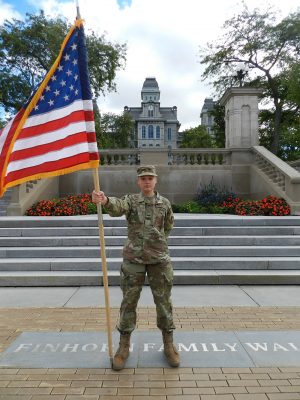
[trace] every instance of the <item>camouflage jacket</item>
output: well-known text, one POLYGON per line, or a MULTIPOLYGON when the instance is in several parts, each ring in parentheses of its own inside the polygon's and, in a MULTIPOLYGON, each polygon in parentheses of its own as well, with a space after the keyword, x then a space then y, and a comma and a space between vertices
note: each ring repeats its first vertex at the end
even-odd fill
POLYGON ((141 194, 126 195, 120 199, 115 197, 109 197, 109 202, 105 207, 110 216, 116 217, 125 215, 128 223, 128 237, 123 249, 123 258, 133 262, 145 264, 154 264, 162 262, 169 262, 170 259, 167 241, 168 236, 173 226, 174 220, 172 209, 169 200, 161 196, 157 193, 153 198, 148 198, 141 194))

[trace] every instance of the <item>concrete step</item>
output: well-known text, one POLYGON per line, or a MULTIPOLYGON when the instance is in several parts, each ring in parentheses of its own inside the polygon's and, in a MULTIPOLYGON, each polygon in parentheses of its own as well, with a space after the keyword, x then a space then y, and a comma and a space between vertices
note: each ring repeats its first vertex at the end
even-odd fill
MULTIPOLYGON (((172 262, 174 270, 241 270, 299 270, 300 262, 300 257, 232 257, 172 257, 172 262)), ((0 258, 0 271, 79 271, 97 271, 101 270, 101 261, 100 257, 88 258, 48 258, 43 257, 39 258, 0 258)), ((122 257, 116 258, 107 258, 107 268, 111 271, 119 271, 122 261, 122 257)))
MULTIPOLYGON (((246 217, 231 215, 216 215, 194 214, 175 214, 175 226, 180 227, 234 227, 238 226, 243 227, 251 227, 263 226, 267 227, 282 226, 296 226, 300 227, 300 216, 272 217, 246 217)), ((98 223, 96 215, 89 215, 87 216, 55 217, 11 217, 1 218, 0 223, 0 228, 7 228, 40 227, 96 227, 98 223)), ((109 227, 126 226, 126 221, 124 217, 112 218, 107 215, 104 215, 104 226, 109 227)))
MULTIPOLYGON (((283 226, 267 227, 263 226, 251 227, 246 226, 244 227, 239 226, 227 227, 211 227, 207 226, 203 227, 191 227, 187 226, 177 227, 175 226, 172 231, 171 236, 284 236, 282 235, 295 236, 300 235, 300 226, 283 226)), ((0 228, 0 237, 12 236, 19 237, 52 237, 57 236, 61 237, 78 236, 99 236, 99 231, 98 227, 83 227, 24 227, 14 228, 10 227, 0 228)), ((104 227, 105 236, 127 236, 127 226, 116 226, 114 227, 104 227)))
MULTIPOLYGON (((282 257, 289 256, 300 257, 300 247, 298 246, 239 246, 228 246, 169 246, 170 253, 171 257, 230 257, 277 256, 282 257)), ((75 246, 53 247, 26 247, 0 247, 0 258, 21 258, 25 257, 30 258, 44 257, 59 258, 74 258, 83 257, 90 258, 97 257, 100 252, 99 246, 75 246)), ((106 246, 106 256, 110 258, 122 257, 122 246, 106 246)))
MULTIPOLYGON (((288 271, 284 270, 270 271, 239 271, 232 270, 222 271, 207 270, 197 271, 179 271, 174 271, 174 285, 181 285, 226 284, 250 284, 255 285, 264 284, 300 284, 300 271, 288 271)), ((78 271, 50 271, 41 271, 38 275, 34 272, 30 271, 24 272, 0 272, 0 286, 23 286, 27 287, 42 286, 94 286, 103 285, 103 276, 101 272, 95 271, 86 272, 78 271)), ((108 272, 108 280, 110 286, 119 285, 120 278, 118 273, 114 272, 108 272)))
MULTIPOLYGON (((175 284, 252 284, 267 283, 297 284, 299 279, 300 263, 300 217, 289 217, 279 218, 223 216, 183 215, 175 215, 175 227, 169 239, 169 244, 175 275, 175 284)), ((78 216, 74 217, 0 217, 0 286, 65 286, 98 285, 102 283, 98 225, 96 216, 78 216)), ((105 231, 107 263, 111 284, 119 284, 119 272, 122 261, 122 247, 127 234, 126 222, 124 218, 111 218, 106 215, 104 219, 105 231)))
MULTIPOLYGON (((293 235, 281 236, 195 236, 174 236, 170 235, 168 242, 170 246, 231 246, 229 245, 243 246, 300 246, 300 236, 293 235)), ((79 246, 99 246, 99 236, 69 236, 27 237, 15 237, 9 236, 7 237, 0 237, 0 243, 1 247, 32 247, 79 246)), ((105 239, 106 246, 123 246, 127 236, 106 236, 105 239)))

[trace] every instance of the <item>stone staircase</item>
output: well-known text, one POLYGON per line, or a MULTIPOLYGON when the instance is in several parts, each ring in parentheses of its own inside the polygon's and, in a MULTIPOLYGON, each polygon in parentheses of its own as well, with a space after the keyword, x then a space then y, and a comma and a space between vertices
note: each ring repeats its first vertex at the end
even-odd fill
POLYGON ((10 203, 11 199, 11 197, 12 189, 7 189, 2 198, 0 198, 0 217, 2 216, 6 216, 7 214, 7 208, 10 203))
MULTIPOLYGON (((174 269, 174 281, 175 285, 186 284, 300 284, 300 217, 247 217, 216 215, 198 215, 176 214, 175 219, 175 226, 169 239, 169 246, 174 269)), ((74 217, 0 217, 0 286, 70 286, 103 285, 97 221, 96 216, 78 216, 74 217)), ((119 284, 119 270, 122 259, 121 253, 127 230, 125 218, 114 218, 104 215, 106 251, 110 286, 119 284)))

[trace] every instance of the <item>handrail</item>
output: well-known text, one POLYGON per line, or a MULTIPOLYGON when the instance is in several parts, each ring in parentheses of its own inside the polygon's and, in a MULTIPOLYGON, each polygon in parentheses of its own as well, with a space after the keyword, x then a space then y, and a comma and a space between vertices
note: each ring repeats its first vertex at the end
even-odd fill
POLYGON ((264 167, 267 173, 268 167, 274 170, 283 175, 289 179, 291 183, 300 183, 300 173, 292 167, 272 153, 263 146, 253 146, 253 150, 256 156, 256 164, 265 164, 264 167))

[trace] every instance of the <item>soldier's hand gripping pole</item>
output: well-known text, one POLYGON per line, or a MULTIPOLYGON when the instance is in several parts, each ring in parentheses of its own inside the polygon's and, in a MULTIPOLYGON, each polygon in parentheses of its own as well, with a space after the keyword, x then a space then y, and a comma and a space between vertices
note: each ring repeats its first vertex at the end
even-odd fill
MULTIPOLYGON (((108 285, 108 279, 106 259, 106 255, 104 233, 102 207, 101 203, 97 203, 98 224, 99 230, 100 248, 101 252, 102 268, 105 299, 106 316, 107 330, 108 346, 108 350, 111 366, 113 365, 113 357, 112 338, 112 334, 110 312, 110 301, 108 285)), ((94 185, 95 191, 100 192, 100 187, 98 170, 96 167, 93 171, 93 175, 94 185)))

